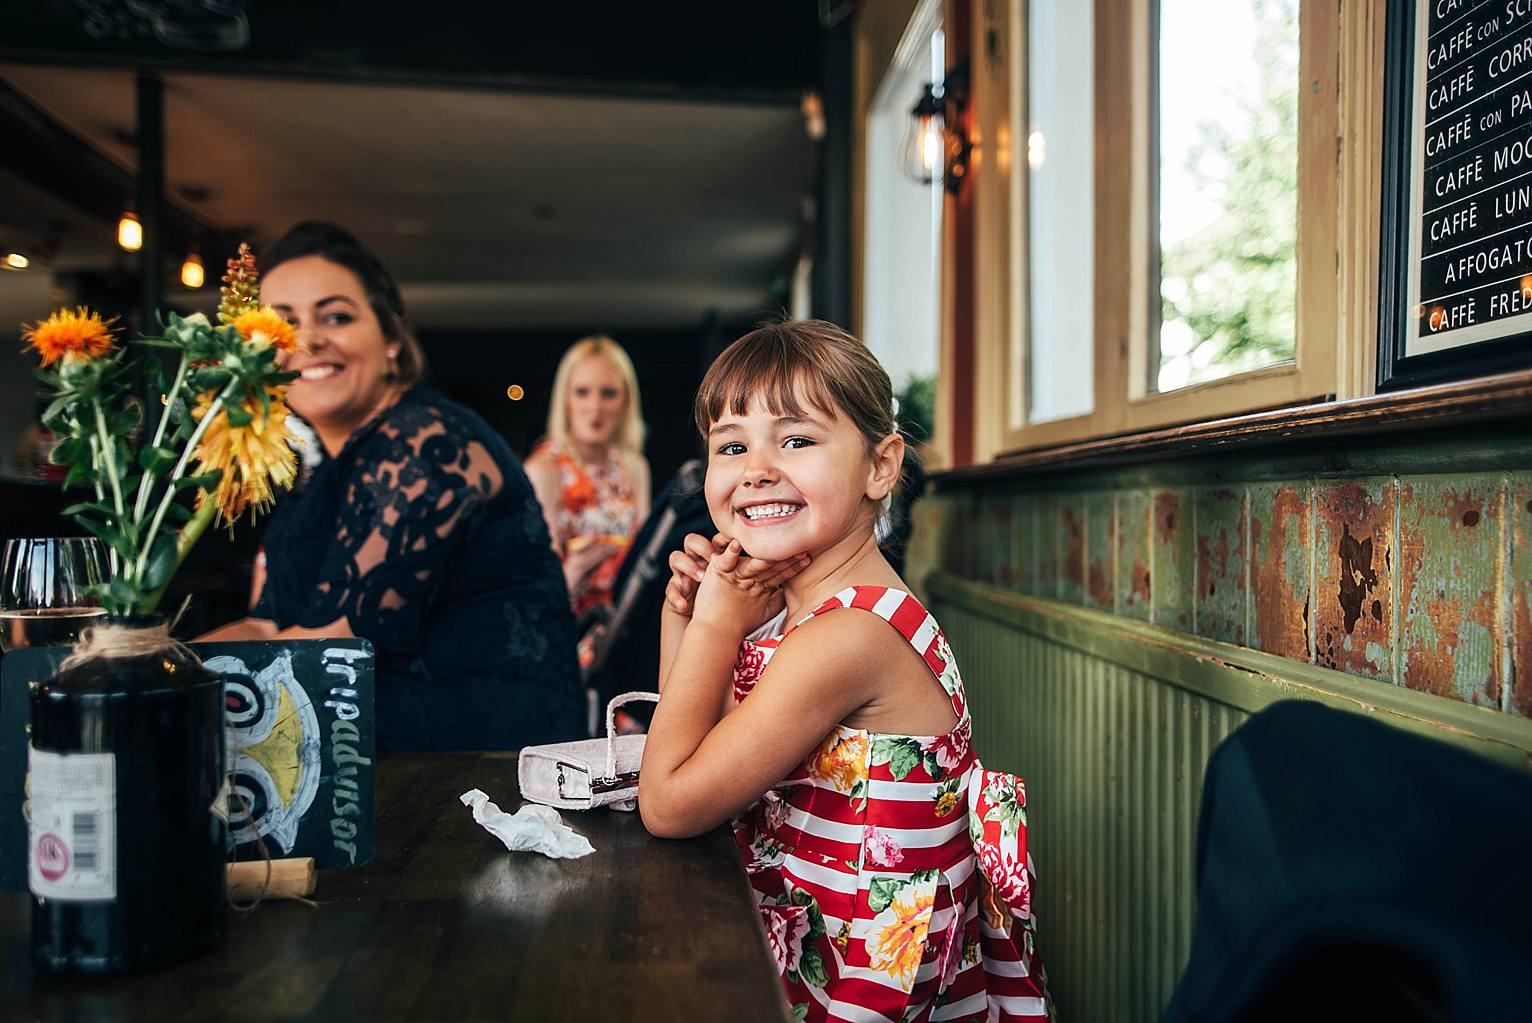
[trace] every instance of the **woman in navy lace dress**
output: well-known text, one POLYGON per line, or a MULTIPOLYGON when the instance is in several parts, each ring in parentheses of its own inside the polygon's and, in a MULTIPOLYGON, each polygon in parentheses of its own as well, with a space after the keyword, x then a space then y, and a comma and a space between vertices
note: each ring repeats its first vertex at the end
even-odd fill
POLYGON ((315 428, 325 455, 300 492, 282 501, 265 534, 251 615, 202 638, 363 637, 375 647, 379 750, 504 749, 582 735, 583 699, 575 657, 575 628, 561 566, 551 548, 542 512, 521 466, 502 438, 474 413, 417 384, 424 364, 420 348, 404 323, 402 302, 392 279, 352 236, 334 225, 307 222, 292 229, 263 259, 262 298, 297 325, 303 349, 287 361, 301 375, 289 387, 289 404, 315 428))

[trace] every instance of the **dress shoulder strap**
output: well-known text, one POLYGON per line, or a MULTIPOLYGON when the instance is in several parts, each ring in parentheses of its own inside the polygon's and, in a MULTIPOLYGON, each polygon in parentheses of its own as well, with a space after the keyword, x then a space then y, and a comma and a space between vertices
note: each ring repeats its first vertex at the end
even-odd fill
POLYGON ((903 590, 879 586, 852 586, 840 591, 820 604, 795 624, 801 624, 825 612, 839 608, 858 608, 869 611, 884 619, 909 642, 939 680, 946 665, 939 651, 941 632, 936 620, 914 596, 903 590))

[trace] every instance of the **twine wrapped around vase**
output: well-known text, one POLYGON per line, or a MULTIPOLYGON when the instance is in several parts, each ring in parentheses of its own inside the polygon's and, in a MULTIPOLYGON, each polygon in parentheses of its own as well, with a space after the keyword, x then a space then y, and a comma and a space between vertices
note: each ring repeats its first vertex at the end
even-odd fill
POLYGON ((195 653, 185 644, 170 635, 175 622, 162 622, 143 626, 107 623, 90 626, 84 629, 72 652, 59 666, 62 672, 101 658, 121 659, 149 656, 173 650, 195 663, 201 663, 195 653))

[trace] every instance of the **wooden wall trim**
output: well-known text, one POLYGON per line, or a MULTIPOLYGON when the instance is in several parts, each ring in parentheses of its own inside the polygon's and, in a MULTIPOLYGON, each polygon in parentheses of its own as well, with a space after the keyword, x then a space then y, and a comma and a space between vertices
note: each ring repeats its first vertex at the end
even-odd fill
POLYGON ((962 467, 931 474, 936 486, 1007 478, 1063 468, 1119 464, 1234 450, 1310 438, 1388 434, 1431 427, 1490 421, 1532 419, 1532 371, 1520 371, 1490 377, 1347 400, 1318 403, 1021 452, 982 466, 962 467))
POLYGON ((1532 768, 1532 720, 1478 707, 1231 644, 1209 640, 1105 612, 1045 598, 1026 596, 938 571, 926 577, 925 586, 938 610, 943 603, 1152 677, 1164 683, 1252 713, 1283 699, 1311 699, 1339 709, 1365 713, 1407 730, 1450 742, 1519 769, 1532 768))

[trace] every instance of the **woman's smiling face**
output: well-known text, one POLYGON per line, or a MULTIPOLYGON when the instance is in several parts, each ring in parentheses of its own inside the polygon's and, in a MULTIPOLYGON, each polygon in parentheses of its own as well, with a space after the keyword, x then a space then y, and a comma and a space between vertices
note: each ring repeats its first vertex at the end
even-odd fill
POLYGON ((390 354, 397 354, 399 343, 386 338, 360 279, 349 270, 316 254, 283 262, 262 276, 261 298, 296 326, 301 349, 285 358, 285 368, 301 375, 288 386, 288 401, 292 408, 315 426, 322 436, 345 436, 372 417, 392 391, 389 380, 390 354))
POLYGON ((859 537, 870 532, 881 494, 871 495, 873 466, 865 436, 844 416, 836 416, 800 401, 804 414, 774 413, 758 398, 742 416, 727 410, 710 429, 705 493, 712 519, 720 532, 739 540, 746 551, 759 558, 776 562, 805 551, 816 555, 848 537, 859 537))

